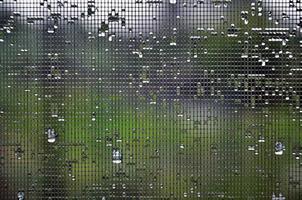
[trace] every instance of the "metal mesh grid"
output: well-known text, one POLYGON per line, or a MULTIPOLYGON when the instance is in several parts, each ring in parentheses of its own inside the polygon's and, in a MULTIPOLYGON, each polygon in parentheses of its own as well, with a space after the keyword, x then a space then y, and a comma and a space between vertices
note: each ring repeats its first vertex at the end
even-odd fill
POLYGON ((300 158, 302 154, 301 127, 301 49, 302 3, 298 0, 0 0, 0 195, 0 199, 219 199, 300 199, 302 195, 302 174, 300 158))

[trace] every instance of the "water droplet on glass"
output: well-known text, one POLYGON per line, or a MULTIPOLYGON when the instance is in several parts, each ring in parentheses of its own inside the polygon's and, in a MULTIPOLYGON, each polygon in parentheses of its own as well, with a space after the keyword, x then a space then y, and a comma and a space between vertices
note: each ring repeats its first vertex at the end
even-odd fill
POLYGON ((255 145, 249 145, 248 148, 249 151, 255 151, 255 145))
POLYGON ((21 159, 22 155, 24 152, 21 148, 22 147, 18 147, 15 151, 15 155, 19 161, 21 159))
POLYGON ((54 27, 49 27, 47 31, 49 34, 53 34, 55 31, 54 27))
POLYGON ((285 200, 285 198, 280 192, 279 196, 276 196, 274 193, 272 196, 272 200, 285 200))
POLYGON ((285 150, 285 146, 280 142, 279 141, 275 143, 275 155, 282 155, 284 150, 285 150))
POLYGON ((118 22, 119 20, 119 15, 120 14, 116 13, 115 9, 112 9, 111 13, 108 14, 108 21, 111 22, 118 22))
POLYGON ((239 32, 238 28, 236 28, 234 24, 233 25, 232 23, 230 28, 228 28, 228 32, 227 36, 230 37, 237 37, 238 36, 238 32, 239 32))
POLYGON ((18 200, 24 200, 25 198, 25 193, 23 191, 19 191, 21 192, 18 192, 17 196, 18 200))
POLYGON ((259 136, 258 142, 260 143, 264 143, 265 141, 265 140, 264 136, 259 136))
POLYGON ((113 163, 118 164, 122 162, 122 155, 120 150, 118 149, 113 149, 112 153, 112 157, 113 163))
POLYGON ((48 128, 45 134, 47 134, 48 142, 50 143, 54 143, 55 142, 58 135, 55 131, 54 129, 50 128, 48 128))
POLYGON ((302 147, 298 145, 296 145, 293 149, 293 153, 292 153, 295 157, 298 161, 299 160, 301 155, 302 155, 302 147))

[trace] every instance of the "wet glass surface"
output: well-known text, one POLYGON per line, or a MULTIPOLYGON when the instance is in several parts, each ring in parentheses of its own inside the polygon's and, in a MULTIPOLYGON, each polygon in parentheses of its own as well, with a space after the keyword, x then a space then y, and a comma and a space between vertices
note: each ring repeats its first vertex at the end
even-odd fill
POLYGON ((221 199, 299 199, 302 195, 302 171, 301 92, 302 2, 296 0, 91 0, 0 0, 0 199, 221 199))

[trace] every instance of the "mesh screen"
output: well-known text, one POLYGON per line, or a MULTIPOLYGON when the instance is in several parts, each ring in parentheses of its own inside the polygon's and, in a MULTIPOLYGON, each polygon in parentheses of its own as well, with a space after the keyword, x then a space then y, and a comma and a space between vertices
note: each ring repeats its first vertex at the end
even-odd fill
POLYGON ((284 200, 302 199, 302 180, 301 91, 302 4, 301 0, 0 0, 0 199, 102 199, 261 199, 284 200))

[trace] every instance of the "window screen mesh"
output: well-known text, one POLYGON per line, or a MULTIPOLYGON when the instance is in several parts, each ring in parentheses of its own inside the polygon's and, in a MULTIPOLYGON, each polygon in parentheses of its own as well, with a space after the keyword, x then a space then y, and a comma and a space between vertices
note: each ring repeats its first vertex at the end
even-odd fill
POLYGON ((302 198, 302 171, 301 92, 302 2, 298 0, 0 0, 0 199, 157 199, 253 199, 292 200, 302 198))

